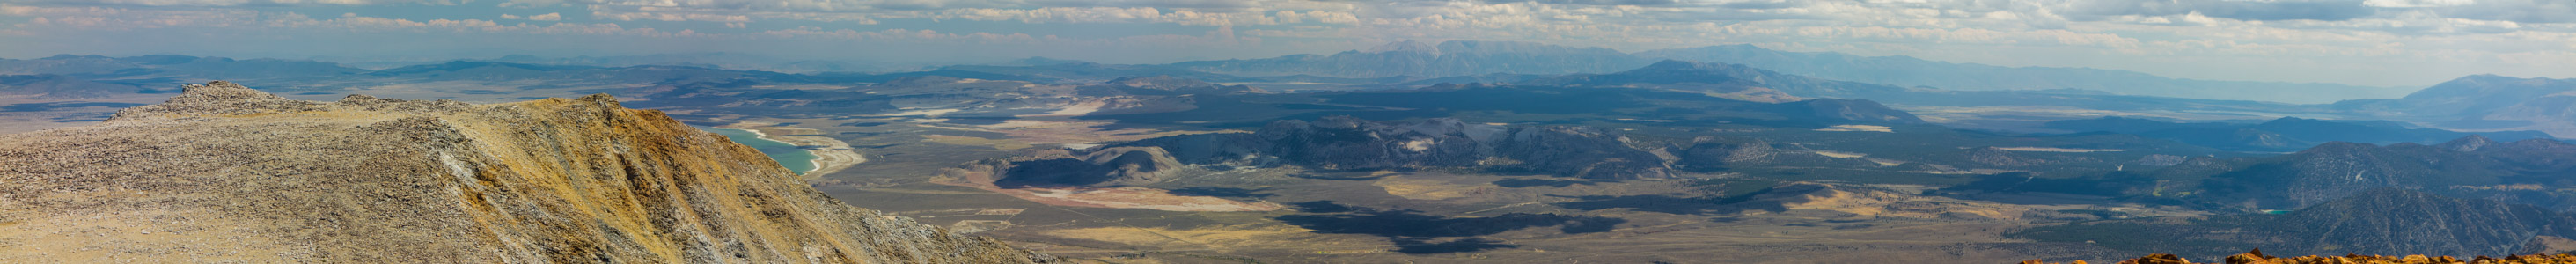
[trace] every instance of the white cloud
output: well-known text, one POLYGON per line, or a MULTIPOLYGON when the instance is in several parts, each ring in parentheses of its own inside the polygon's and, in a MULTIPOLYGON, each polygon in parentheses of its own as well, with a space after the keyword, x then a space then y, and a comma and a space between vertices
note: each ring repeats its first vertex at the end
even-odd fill
POLYGON ((522 20, 545 21, 557 21, 562 19, 560 13, 547 13, 547 14, 523 16, 507 14, 502 14, 500 18, 507 20, 522 20))
POLYGON ((752 21, 748 15, 729 14, 719 14, 688 12, 633 12, 602 10, 593 10, 591 16, 598 19, 625 21, 647 20, 652 21, 693 21, 739 23, 752 21))
POLYGON ((2363 2, 2366 5, 2376 7, 2399 8, 2432 7, 2457 6, 2462 5, 2474 4, 2477 0, 2367 0, 2363 2))
POLYGON ((454 5, 459 2, 448 0, 103 0, 96 2, 103 4, 145 6, 234 6, 256 4, 300 5, 311 4, 338 5, 364 5, 410 3, 442 5, 454 5))
MULTIPOLYGON (((79 32, 174 28, 251 30, 338 30, 372 32, 462 32, 575 35, 609 35, 671 37, 685 37, 704 36, 692 30, 666 31, 650 28, 628 28, 612 23, 583 24, 579 23, 558 23, 551 25, 503 24, 496 21, 473 19, 448 19, 414 20, 364 16, 353 13, 345 13, 330 19, 315 19, 303 14, 291 12, 263 12, 239 9, 177 10, 110 8, 106 7, 37 7, 0 5, 0 14, 15 16, 36 16, 30 22, 41 27, 30 29, 75 31, 79 32)), ((548 14, 523 17, 531 20, 560 15, 548 14)))

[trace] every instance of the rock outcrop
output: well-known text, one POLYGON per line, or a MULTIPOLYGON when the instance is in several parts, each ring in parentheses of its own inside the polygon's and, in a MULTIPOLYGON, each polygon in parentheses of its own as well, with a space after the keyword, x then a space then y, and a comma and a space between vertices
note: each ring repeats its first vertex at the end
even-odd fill
MULTIPOLYGON (((2185 258, 2170 254, 2154 254, 2120 262, 2117 264, 2191 264, 2195 263, 2256 264, 2469 264, 2473 263, 2486 264, 2533 264, 2556 263, 2576 263, 2576 255, 2516 255, 2499 258, 2480 256, 2464 260, 2449 256, 2433 256, 2417 255, 2395 256, 2362 255, 2278 257, 2265 255, 2258 249, 2247 253, 2225 257, 2223 262, 2191 262, 2185 258)), ((2054 264, 2058 262, 2047 262, 2040 260, 2028 260, 2021 264, 2054 264)), ((2073 261, 2068 264, 2084 264, 2084 261, 2073 261)))
POLYGON ((846 205, 801 183, 798 177, 753 149, 679 123, 658 111, 626 109, 607 95, 483 105, 446 101, 410 101, 354 95, 337 102, 295 101, 225 82, 191 86, 167 103, 126 109, 104 124, 0 136, 0 262, 104 262, 127 261, 403 263, 566 263, 635 262, 666 263, 1026 263, 1047 259, 985 238, 964 236, 902 218, 846 205))

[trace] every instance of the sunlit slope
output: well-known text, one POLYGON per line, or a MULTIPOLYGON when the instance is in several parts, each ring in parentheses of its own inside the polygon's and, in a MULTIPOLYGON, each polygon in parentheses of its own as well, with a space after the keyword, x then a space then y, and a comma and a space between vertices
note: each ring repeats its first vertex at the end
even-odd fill
POLYGON ((338 102, 294 101, 224 82, 190 86, 167 103, 126 109, 104 124, 0 136, 0 262, 196 261, 385 263, 390 262, 477 263, 604 262, 702 263, 714 262, 937 263, 1013 263, 1042 259, 987 239, 959 235, 839 202, 817 192, 755 150, 676 122, 658 111, 626 109, 606 96, 478 105, 447 101, 407 101, 354 95, 338 102))

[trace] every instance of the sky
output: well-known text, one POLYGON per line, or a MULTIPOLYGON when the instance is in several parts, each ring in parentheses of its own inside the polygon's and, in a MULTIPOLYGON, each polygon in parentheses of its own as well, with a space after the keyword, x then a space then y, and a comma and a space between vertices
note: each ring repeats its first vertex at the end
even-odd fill
POLYGON ((2576 78, 2576 0, 1563 0, 1507 1, 1246 0, 151 0, 0 0, 0 58, 30 58, 64 54, 138 55, 157 54, 354 61, 442 60, 524 54, 547 56, 597 56, 721 52, 801 59, 920 63, 982 63, 1037 56, 1111 63, 1151 63, 1341 52, 1398 41, 1489 40, 1604 47, 1628 52, 1745 43, 1778 50, 1909 56, 1935 60, 2011 66, 2093 67, 2196 79, 2335 83, 2378 86, 2424 86, 2470 74, 2576 78))

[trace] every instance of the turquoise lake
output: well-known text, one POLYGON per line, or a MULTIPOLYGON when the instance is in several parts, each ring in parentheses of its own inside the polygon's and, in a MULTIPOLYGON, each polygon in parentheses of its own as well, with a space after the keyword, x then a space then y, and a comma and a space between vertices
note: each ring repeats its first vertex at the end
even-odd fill
POLYGON ((817 158, 813 153, 794 145, 781 142, 758 138, 758 134, 747 130, 698 127, 701 129, 724 135, 734 142, 754 148, 763 153, 793 172, 801 174, 814 169, 812 161, 817 158))

